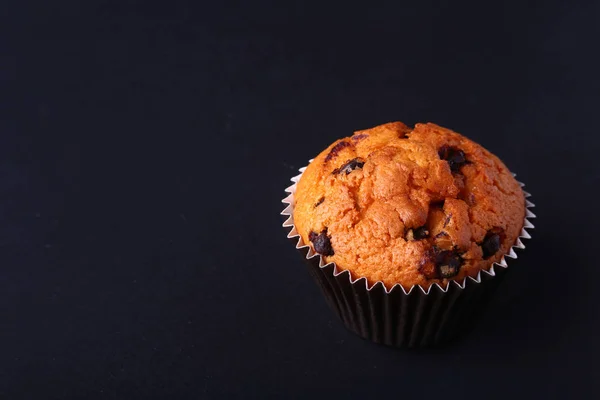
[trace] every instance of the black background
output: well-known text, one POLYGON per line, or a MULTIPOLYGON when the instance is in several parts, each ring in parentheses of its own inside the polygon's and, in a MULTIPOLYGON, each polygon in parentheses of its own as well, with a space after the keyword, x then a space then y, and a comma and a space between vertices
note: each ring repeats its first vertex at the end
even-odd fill
POLYGON ((599 154, 598 121, 600 90, 598 49, 600 6, 598 2, 489 3, 411 2, 389 6, 341 4, 157 2, 3 2, 1 15, 0 216, 0 398, 303 398, 425 397, 450 398, 526 396, 598 396, 599 368, 597 280, 599 154), (328 308, 281 227, 281 199, 295 171, 335 139, 392 120, 437 122, 473 138, 501 157, 533 194, 536 229, 484 320, 463 340, 442 350, 401 351, 370 344, 347 332, 328 308))

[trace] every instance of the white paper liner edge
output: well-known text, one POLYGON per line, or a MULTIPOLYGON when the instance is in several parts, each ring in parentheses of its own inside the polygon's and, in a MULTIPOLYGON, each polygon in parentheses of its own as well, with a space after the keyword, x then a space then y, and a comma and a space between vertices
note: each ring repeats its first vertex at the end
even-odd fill
MULTIPOLYGON (((514 245, 510 247, 508 253, 502 256, 501 261, 493 263, 489 270, 480 270, 475 278, 468 276, 461 281, 451 280, 445 288, 437 283, 432 284, 426 289, 420 285, 413 285, 407 292, 401 284, 396 284, 389 289, 384 284, 382 281, 378 281, 369 287, 367 279, 363 277, 352 280, 351 273, 347 270, 339 270, 334 262, 326 263, 321 255, 313 251, 312 247, 304 244, 293 223, 294 195, 297 184, 307 167, 299 168, 300 174, 291 178, 293 184, 284 190, 290 194, 281 201, 287 205, 280 215, 288 216, 282 227, 290 229, 287 237, 291 239, 298 238, 296 246, 296 249, 300 250, 308 247, 306 258, 311 259, 317 256, 319 257, 319 266, 321 269, 329 265, 333 265, 334 276, 338 276, 345 273, 348 275, 349 282, 353 285, 360 284, 362 280, 368 292, 376 286, 380 284, 384 287, 386 293, 390 293, 395 290, 400 290, 406 295, 410 294, 417 287, 427 296, 435 286, 440 292, 446 292, 452 283, 461 289, 465 289, 467 284, 477 284, 481 283, 481 273, 486 274, 492 277, 496 275, 495 271, 495 267, 504 268, 508 268, 506 257, 514 259, 518 258, 517 254, 513 249, 526 249, 521 239, 531 239, 531 236, 527 229, 534 229, 534 225, 529 220, 537 217, 530 209, 536 206, 530 201, 526 199, 532 195, 523 190, 525 198, 526 213, 522 230, 514 245)), ((522 188, 525 184, 518 182, 522 188)), ((511 174, 516 178, 516 174, 511 174)), ((312 158, 309 163, 313 161, 312 158)))

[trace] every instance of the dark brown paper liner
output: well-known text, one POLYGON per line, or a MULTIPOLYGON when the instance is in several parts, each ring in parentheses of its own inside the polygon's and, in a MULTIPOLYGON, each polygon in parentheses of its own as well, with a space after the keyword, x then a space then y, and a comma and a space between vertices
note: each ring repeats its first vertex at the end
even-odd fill
MULTIPOLYGON (((521 239, 529 239, 531 235, 525 230, 535 227, 527 220, 536 216, 529 210, 535 205, 526 199, 526 215, 521 233, 516 242, 498 263, 494 263, 488 271, 480 271, 476 278, 468 277, 459 282, 451 281, 445 289, 436 283, 426 289, 417 284, 407 291, 399 284, 387 290, 382 282, 377 282, 370 287, 365 277, 353 280, 348 270, 340 271, 334 263, 325 264, 323 258, 313 251, 311 247, 304 244, 293 223, 294 193, 301 174, 291 179, 295 183, 285 190, 290 194, 282 201, 288 205, 281 214, 287 218, 283 226, 290 230, 288 236, 303 255, 311 275, 317 283, 330 306, 343 322, 347 328, 364 338, 380 344, 399 347, 428 347, 442 344, 453 339, 472 325, 489 304, 495 290, 507 271, 506 257, 517 258, 514 248, 525 249, 521 239)), ((528 192, 524 192, 526 198, 531 196, 528 192)), ((301 173, 307 168, 301 168, 301 173)))

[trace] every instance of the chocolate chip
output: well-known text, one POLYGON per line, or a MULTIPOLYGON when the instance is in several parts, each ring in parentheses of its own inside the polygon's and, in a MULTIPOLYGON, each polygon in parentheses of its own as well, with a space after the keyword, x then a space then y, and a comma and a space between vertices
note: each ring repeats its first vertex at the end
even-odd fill
POLYGON ((455 251, 451 250, 444 250, 437 253, 436 258, 436 265, 438 273, 441 278, 450 278, 458 274, 462 261, 459 255, 455 251))
POLYGON ((324 202, 325 198, 323 197, 321 197, 314 205, 315 209, 317 207, 324 202))
POLYGON ((352 136, 352 140, 356 142, 357 142, 366 138, 370 135, 367 134, 356 134, 352 136))
POLYGON ((454 250, 442 250, 436 246, 432 246, 434 247, 428 251, 422 260, 418 269, 420 273, 424 275, 428 279, 435 279, 452 278, 458 274, 463 261, 460 255, 454 250))
POLYGON ((438 152, 440 159, 447 161, 449 165, 452 172, 458 172, 463 165, 467 163, 465 153, 461 150, 454 147, 449 146, 445 145, 440 148, 438 152))
POLYGON ((429 231, 428 231, 426 226, 424 226, 417 228, 413 229, 409 229, 406 233, 405 238, 408 241, 416 240, 420 240, 428 237, 429 235, 429 231))
POLYGON ((429 231, 428 231, 426 226, 424 226, 414 229, 413 235, 415 240, 420 240, 428 237, 429 235, 429 231))
POLYGON ((343 149, 346 147, 352 146, 352 144, 348 142, 344 141, 341 141, 334 145, 328 154, 325 159, 325 162, 327 162, 331 159, 337 157, 338 153, 343 149))
POLYGON ((358 168, 362 168, 363 167, 365 162, 361 159, 357 158, 348 161, 339 168, 334 170, 333 173, 340 173, 338 174, 344 173, 347 175, 354 170, 358 168))
POLYGON ((420 264, 418 271, 428 279, 435 279, 452 278, 458 274, 463 261, 460 255, 454 250, 443 250, 434 245, 425 255, 420 264))
POLYGON ((481 245, 483 253, 483 258, 487 259, 491 257, 497 253, 501 246, 501 242, 503 241, 504 237, 504 231, 500 228, 494 228, 488 231, 481 245))
POLYGON ((314 232, 309 232, 309 239, 313 244, 315 251, 320 254, 326 256, 333 256, 334 254, 330 241, 330 239, 327 234, 327 229, 318 234, 314 232))

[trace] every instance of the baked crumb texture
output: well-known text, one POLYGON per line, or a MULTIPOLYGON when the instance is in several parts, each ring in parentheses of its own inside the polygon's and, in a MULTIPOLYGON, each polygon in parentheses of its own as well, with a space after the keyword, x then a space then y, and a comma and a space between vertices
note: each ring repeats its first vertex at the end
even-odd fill
POLYGON ((502 162, 483 147, 455 132, 431 123, 419 124, 411 128, 400 122, 393 122, 357 132, 352 136, 336 141, 314 159, 303 172, 294 193, 293 216, 294 225, 304 244, 310 245, 327 263, 334 262, 339 270, 348 270, 353 279, 366 278, 369 286, 381 281, 388 290, 398 283, 407 291, 416 284, 428 289, 434 282, 445 288, 450 280, 461 280, 467 276, 474 277, 482 270, 488 270, 494 262, 499 262, 519 240, 526 214, 526 201, 521 186, 502 162))

